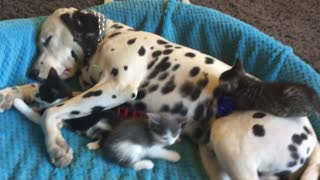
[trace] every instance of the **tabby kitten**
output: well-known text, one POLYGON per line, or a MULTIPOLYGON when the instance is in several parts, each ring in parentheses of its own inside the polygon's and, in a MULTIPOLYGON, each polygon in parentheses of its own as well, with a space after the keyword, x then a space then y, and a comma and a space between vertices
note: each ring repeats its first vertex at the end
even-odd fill
POLYGON ((306 85, 292 83, 264 82, 259 80, 246 73, 240 60, 238 60, 231 69, 222 73, 219 79, 219 86, 215 89, 214 94, 215 97, 226 96, 234 100, 236 110, 259 110, 283 117, 288 117, 309 116, 314 110, 318 115, 320 108, 320 98, 314 90, 306 85))

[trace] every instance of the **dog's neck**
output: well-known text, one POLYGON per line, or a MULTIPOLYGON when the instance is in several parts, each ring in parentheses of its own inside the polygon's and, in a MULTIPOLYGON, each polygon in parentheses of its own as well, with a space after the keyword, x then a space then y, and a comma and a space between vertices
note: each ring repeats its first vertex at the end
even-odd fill
POLYGON ((83 11, 89 13, 93 15, 98 18, 98 20, 99 28, 98 26, 99 31, 99 35, 98 42, 100 42, 104 37, 106 32, 107 24, 107 18, 104 16, 105 15, 97 11, 93 10, 89 11, 83 11))

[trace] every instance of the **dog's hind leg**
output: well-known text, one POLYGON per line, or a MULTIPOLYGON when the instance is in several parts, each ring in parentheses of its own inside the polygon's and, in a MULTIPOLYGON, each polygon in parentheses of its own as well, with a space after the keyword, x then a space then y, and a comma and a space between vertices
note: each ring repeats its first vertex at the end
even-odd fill
POLYGON ((301 177, 301 180, 310 180, 314 179, 315 180, 320 178, 320 145, 318 144, 317 144, 313 151, 307 164, 307 166, 301 177))
POLYGON ((99 83, 87 91, 66 101, 62 104, 52 107, 45 111, 42 117, 43 119, 40 121, 46 138, 46 142, 47 150, 49 154, 51 161, 56 167, 63 167, 69 164, 73 158, 72 151, 63 137, 58 126, 59 123, 63 120, 80 117, 90 114, 99 112, 103 110, 112 108, 123 103, 131 100, 135 98, 137 94, 138 88, 140 82, 135 84, 125 83, 125 81, 120 81, 116 78, 115 78, 108 81, 104 81, 99 83))
POLYGON ((19 98, 25 101, 26 102, 32 102, 34 99, 34 95, 38 90, 38 84, 32 83, 33 84, 28 84, 20 86, 12 87, 7 88, 0 90, 0 112, 2 112, 6 110, 11 108, 13 104, 13 102, 15 98, 19 98))

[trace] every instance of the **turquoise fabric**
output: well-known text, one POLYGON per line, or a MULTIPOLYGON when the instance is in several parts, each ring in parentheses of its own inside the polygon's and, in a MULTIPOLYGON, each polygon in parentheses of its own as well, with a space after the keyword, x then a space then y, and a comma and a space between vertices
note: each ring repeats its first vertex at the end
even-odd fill
MULTIPOLYGON (((129 25, 137 29, 156 33, 172 41, 198 50, 204 53, 209 54, 231 65, 238 58, 243 60, 246 69, 251 73, 264 80, 271 81, 288 81, 306 83, 320 92, 320 76, 313 69, 294 54, 291 48, 284 45, 243 22, 214 10, 192 5, 183 4, 172 0, 168 1, 154 0, 132 0, 128 1, 121 1, 99 6, 93 8, 103 13, 109 18, 129 25)), ((197 147, 186 141, 181 142, 173 147, 182 155, 181 161, 175 164, 160 160, 155 160, 156 164, 154 170, 137 172, 123 168, 102 159, 100 151, 88 151, 85 146, 88 140, 66 129, 62 132, 74 151, 74 160, 68 167, 61 169, 53 168, 48 161, 42 132, 39 127, 28 121, 21 115, 14 110, 10 110, 0 114, 0 179, 111 179, 161 179, 165 180, 172 179, 208 179, 201 164, 197 147)), ((39 27, 46 17, 4 21, 0 22, 0 88, 32 82, 26 76, 26 71, 36 57, 36 40, 39 27)), ((313 124, 319 135, 320 129, 320 123, 312 117, 313 124)))

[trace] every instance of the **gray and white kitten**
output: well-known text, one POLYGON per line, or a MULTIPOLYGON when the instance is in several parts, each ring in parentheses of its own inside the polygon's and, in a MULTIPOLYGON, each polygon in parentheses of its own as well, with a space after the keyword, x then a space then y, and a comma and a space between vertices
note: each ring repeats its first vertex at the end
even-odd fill
POLYGON ((292 83, 264 82, 259 80, 247 74, 244 69, 242 63, 238 60, 231 69, 222 73, 219 79, 219 85, 214 92, 215 97, 221 96, 221 95, 229 97, 235 101, 235 110, 259 110, 283 117, 290 117, 307 116, 314 112, 319 113, 320 107, 320 98, 314 90, 306 85, 292 83))
POLYGON ((180 155, 174 151, 165 149, 164 147, 174 144, 179 137, 184 120, 180 119, 168 114, 161 114, 147 113, 147 117, 143 118, 138 118, 123 120, 111 131, 104 141, 103 146, 104 150, 103 151, 107 159, 120 164, 120 165, 138 170, 151 169, 155 166, 152 161, 144 158, 151 158, 164 159, 172 162, 176 162, 180 159, 180 155))

